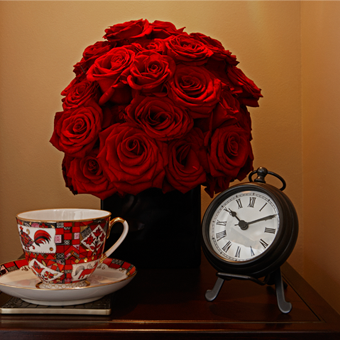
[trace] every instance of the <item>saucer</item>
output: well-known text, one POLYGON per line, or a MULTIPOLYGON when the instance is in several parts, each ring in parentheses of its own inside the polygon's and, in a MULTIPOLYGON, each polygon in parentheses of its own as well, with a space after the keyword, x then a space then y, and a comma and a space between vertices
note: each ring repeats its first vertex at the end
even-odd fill
POLYGON ((47 289, 37 288, 40 281, 28 267, 28 262, 24 259, 10 262, 0 265, 0 291, 12 296, 20 298, 25 301, 34 304, 56 306, 64 306, 81 304, 91 302, 99 299, 106 295, 119 290, 129 283, 136 275, 136 268, 132 265, 126 262, 116 259, 106 258, 103 263, 98 266, 91 276, 87 280, 90 285, 78 288, 55 289, 47 289))

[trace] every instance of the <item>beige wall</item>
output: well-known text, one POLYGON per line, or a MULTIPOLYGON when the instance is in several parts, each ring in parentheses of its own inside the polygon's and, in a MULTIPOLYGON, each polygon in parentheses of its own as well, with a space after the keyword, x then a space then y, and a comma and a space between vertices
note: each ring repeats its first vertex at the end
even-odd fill
POLYGON ((303 209, 305 234, 304 249, 304 276, 336 309, 340 314, 340 222, 338 215, 340 208, 340 179, 339 175, 340 165, 340 154, 339 150, 340 142, 340 111, 338 103, 339 93, 340 59, 340 2, 313 2, 302 5, 302 90, 303 146, 303 209))
MULTIPOLYGON (((322 97, 312 85, 319 85, 320 76, 326 85, 335 81, 336 77, 329 64, 326 73, 321 73, 326 67, 324 59, 333 53, 333 46, 323 41, 333 33, 330 26, 311 41, 308 27, 304 24, 301 37, 301 18, 313 27, 313 17, 319 18, 320 12, 308 2, 286 1, 282 2, 210 1, 148 1, 62 2, 55 1, 41 2, 1 2, 0 7, 0 241, 0 263, 16 258, 21 252, 14 216, 19 212, 31 209, 54 207, 99 207, 99 199, 86 195, 73 196, 64 186, 60 165, 63 155, 51 146, 48 141, 52 133, 54 113, 61 110, 61 91, 73 77, 72 67, 80 58, 84 48, 100 39, 109 25, 134 19, 144 18, 171 21, 178 27, 186 26, 186 32, 202 32, 219 40, 238 57, 242 70, 262 88, 264 97, 260 102, 260 108, 252 108, 255 166, 264 166, 283 175, 288 185, 286 191, 296 206, 301 226, 298 243, 289 261, 300 273, 305 273, 322 294, 326 288, 325 280, 318 283, 310 269, 318 261, 313 244, 317 239, 319 231, 315 219, 323 216, 309 216, 309 204, 318 209, 318 204, 309 195, 313 193, 321 196, 325 193, 323 185, 315 183, 314 177, 320 178, 317 166, 312 172, 309 168, 317 164, 328 164, 326 158, 337 153, 335 131, 332 136, 314 129, 323 123, 316 116, 326 97, 329 108, 327 121, 331 125, 335 120, 336 94, 332 95, 325 88, 322 97), (315 133, 319 141, 327 144, 323 151, 318 143, 318 153, 314 155, 313 146, 315 133), (308 56, 304 50, 313 49, 313 58, 307 62, 308 56), (306 111, 313 110, 313 123, 306 111), (321 52, 317 45, 322 43, 325 50, 321 52), (303 224, 305 216, 308 220, 308 224, 303 224), (301 58, 306 65, 301 68, 301 58), (302 98, 305 110, 302 114, 302 98), (311 191, 303 190, 308 185, 311 191)), ((316 246, 327 255, 330 264, 324 267, 324 273, 332 282, 332 292, 326 296, 340 312, 340 297, 333 298, 340 286, 338 271, 331 270, 332 264, 336 269, 338 256, 335 237, 340 235, 333 223, 331 248, 325 236, 316 246)), ((330 201, 337 202, 334 182, 328 193, 330 201)), ((327 11, 340 13, 340 8, 327 2, 327 11)), ((335 168, 331 164, 332 171, 326 180, 336 180, 335 168)), ((203 210, 209 202, 208 196, 203 196, 203 210)), ((322 125, 325 131, 329 125, 322 125)))

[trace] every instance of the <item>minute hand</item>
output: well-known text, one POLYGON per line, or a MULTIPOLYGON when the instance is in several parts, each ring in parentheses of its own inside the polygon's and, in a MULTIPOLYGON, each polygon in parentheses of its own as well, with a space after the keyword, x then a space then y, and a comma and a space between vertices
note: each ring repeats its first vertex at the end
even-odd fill
POLYGON ((275 217, 277 215, 275 214, 271 215, 269 215, 265 217, 255 220, 248 222, 247 223, 248 225, 251 224, 262 221, 271 219, 275 217))

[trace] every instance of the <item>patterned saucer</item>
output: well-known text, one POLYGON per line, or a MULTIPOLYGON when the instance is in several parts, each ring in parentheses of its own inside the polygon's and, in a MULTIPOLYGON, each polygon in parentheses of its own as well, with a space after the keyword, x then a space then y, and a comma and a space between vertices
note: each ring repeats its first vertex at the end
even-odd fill
POLYGON ((130 282, 136 275, 136 269, 132 264, 116 259, 106 258, 103 263, 99 265, 87 281, 89 285, 79 288, 57 289, 59 290, 36 288, 40 281, 32 272, 28 267, 26 259, 19 260, 10 262, 0 265, 0 291, 12 296, 18 297, 27 302, 35 304, 55 306, 64 306, 80 304, 91 302, 101 298, 106 295, 116 291, 122 288, 130 282))

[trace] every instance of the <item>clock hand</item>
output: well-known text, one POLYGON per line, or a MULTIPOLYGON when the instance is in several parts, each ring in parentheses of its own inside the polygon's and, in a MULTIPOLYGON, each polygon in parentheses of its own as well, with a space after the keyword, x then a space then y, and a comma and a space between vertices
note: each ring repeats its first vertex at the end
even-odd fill
POLYGON ((255 220, 248 222, 241 220, 240 219, 238 224, 237 224, 241 229, 242 230, 246 230, 248 229, 250 224, 251 224, 265 220, 271 219, 277 215, 275 214, 271 215, 269 215, 265 217, 255 220))
POLYGON ((239 223, 235 225, 239 226, 242 230, 244 230, 248 229, 248 223, 243 220, 240 220, 237 215, 238 214, 230 209, 227 209, 227 210, 230 214, 232 216, 236 218, 239 222, 239 223))
POLYGON ((248 222, 247 223, 248 225, 251 224, 262 221, 271 219, 275 217, 277 215, 275 214, 271 215, 269 215, 265 217, 255 220, 248 222))
POLYGON ((239 221, 241 221, 238 217, 236 212, 235 212, 230 209, 225 210, 228 212, 229 212, 230 215, 234 217, 239 221))

